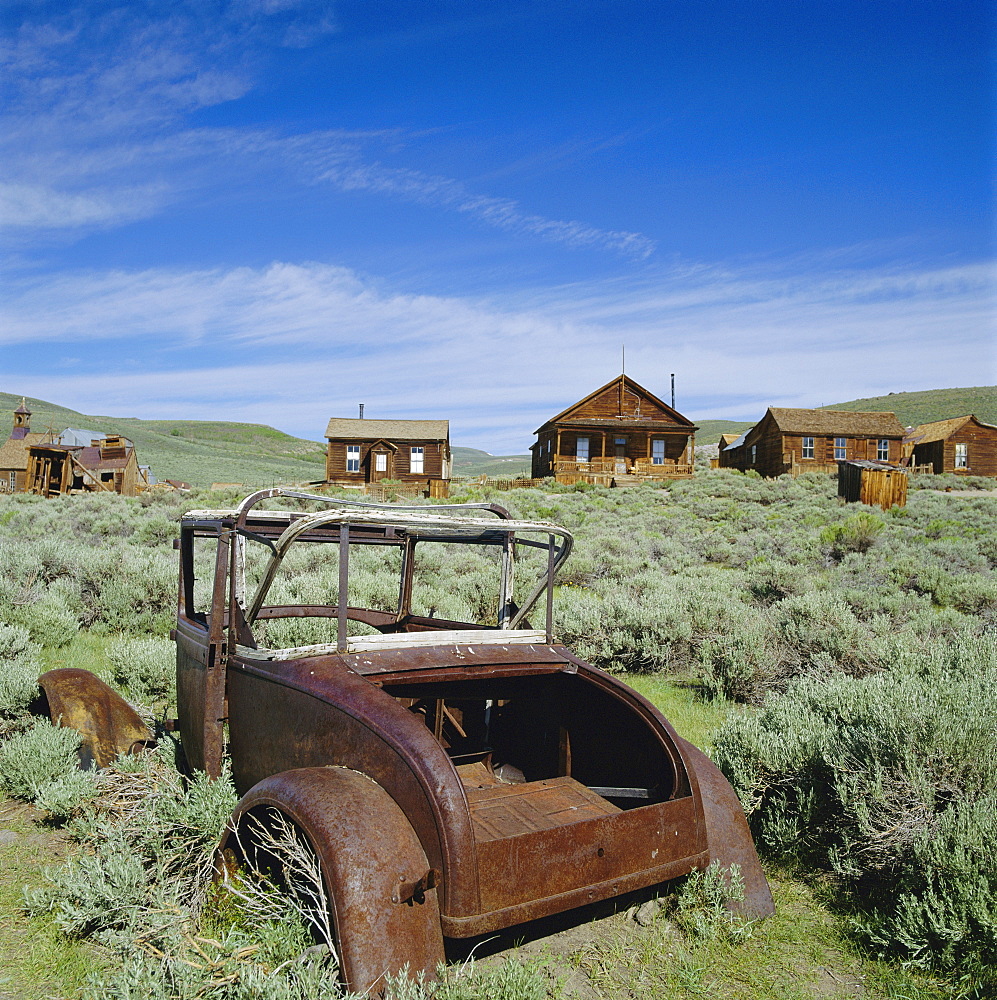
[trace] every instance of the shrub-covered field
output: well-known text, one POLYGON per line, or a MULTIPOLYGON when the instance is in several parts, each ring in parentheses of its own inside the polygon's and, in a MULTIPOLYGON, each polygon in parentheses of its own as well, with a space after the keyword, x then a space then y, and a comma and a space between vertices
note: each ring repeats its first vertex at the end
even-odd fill
MULTIPOLYGON (((555 612, 560 637, 583 657, 608 670, 627 673, 700 741, 711 727, 714 756, 741 796, 763 858, 794 878, 819 879, 844 948, 922 972, 899 973, 908 996, 990 995, 997 942, 997 747, 997 498, 960 491, 976 484, 925 477, 905 508, 886 511, 838 502, 833 480, 819 476, 769 481, 719 470, 661 488, 524 490, 490 496, 520 516, 558 521, 575 533, 575 552, 559 581, 555 612)), ((151 494, 135 500, 99 495, 44 500, 30 496, 0 497, 0 783, 7 795, 34 801, 80 843, 67 865, 30 893, 32 919, 55 920, 62 933, 98 945, 88 995, 188 997, 311 996, 329 979, 327 963, 293 961, 308 944, 306 929, 263 898, 253 919, 238 904, 205 895, 204 865, 232 800, 229 787, 183 783, 167 750, 94 776, 72 770, 72 738, 28 716, 39 672, 58 662, 95 669, 155 718, 168 712, 173 695, 171 627, 176 602, 175 523, 184 508, 225 506, 237 498, 217 494, 188 496, 151 494)), ((485 620, 494 615, 497 577, 485 558, 440 547, 420 564, 416 590, 423 609, 449 619, 485 620)), ((558 985, 531 965, 512 964, 449 980, 439 998, 558 996, 558 985)), ((694 884, 661 918, 686 943, 667 945, 690 961, 721 946, 692 930, 713 912, 710 894, 694 884)), ((279 600, 335 599, 336 571, 303 561, 274 584, 279 600)), ((378 555, 353 603, 387 603, 396 591, 394 569, 378 555)), ((270 641, 284 645, 321 640, 311 622, 291 620, 270 641)), ((690 995, 670 971, 656 988, 660 996, 690 995)), ((723 949, 751 948, 725 932, 723 949)))

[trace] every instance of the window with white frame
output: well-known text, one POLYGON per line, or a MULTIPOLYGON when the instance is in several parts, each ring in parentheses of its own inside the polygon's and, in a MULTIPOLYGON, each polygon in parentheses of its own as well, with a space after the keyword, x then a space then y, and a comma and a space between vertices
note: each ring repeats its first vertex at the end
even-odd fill
POLYGON ((883 461, 889 461, 889 439, 879 439, 877 445, 877 459, 883 461))
POLYGON ((751 445, 751 463, 752 465, 756 464, 757 454, 757 445, 751 445))
POLYGON ((955 443, 955 462, 954 467, 957 469, 968 469, 968 445, 965 443, 955 443))
POLYGON ((810 436, 804 436, 802 439, 802 453, 801 457, 804 459, 814 459, 815 455, 814 437, 810 436))
POLYGON ((665 461, 665 443, 664 439, 652 439, 652 465, 663 465, 665 461))
POLYGON ((414 474, 422 474, 424 471, 424 447, 412 447, 410 451, 410 472, 414 474))
POLYGON ((346 453, 347 451, 346 472, 360 472, 360 446, 347 446, 346 453))
POLYGON ((589 437, 579 436, 576 440, 576 461, 581 462, 589 462, 589 437))
POLYGON ((847 439, 843 437, 836 437, 834 440, 834 460, 845 460, 847 457, 847 439))
POLYGON ((380 453, 375 453, 375 472, 387 472, 387 454, 382 452, 380 453))

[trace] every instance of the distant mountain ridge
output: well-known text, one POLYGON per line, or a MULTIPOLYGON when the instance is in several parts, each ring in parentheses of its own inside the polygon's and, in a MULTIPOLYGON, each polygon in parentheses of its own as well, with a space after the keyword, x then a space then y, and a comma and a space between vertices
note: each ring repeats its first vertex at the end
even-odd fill
MULTIPOLYGON (((28 396, 32 430, 59 432, 70 426, 106 433, 122 433, 135 442, 141 464, 150 465, 158 479, 182 479, 196 486, 206 487, 215 482, 237 482, 251 488, 279 483, 320 481, 325 475, 325 443, 293 437, 267 425, 223 421, 153 420, 90 415, 28 396)), ((892 411, 905 426, 974 413, 983 422, 997 424, 997 385, 897 393, 829 405, 822 409, 892 411)), ((530 454, 492 455, 480 449, 453 446, 454 470, 457 475, 511 478, 530 473, 530 454)), ((739 433, 753 425, 754 421, 706 420, 698 423, 697 444, 712 444, 725 432, 739 433)), ((0 438, 5 439, 12 424, 13 410, 20 404, 21 395, 0 392, 0 438)), ((761 407, 756 419, 760 419, 766 408, 761 407)))

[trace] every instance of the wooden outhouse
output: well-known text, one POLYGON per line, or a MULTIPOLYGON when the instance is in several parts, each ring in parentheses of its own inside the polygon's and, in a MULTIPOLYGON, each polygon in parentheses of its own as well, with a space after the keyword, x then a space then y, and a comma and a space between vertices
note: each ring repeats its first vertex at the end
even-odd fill
POLYGON ((720 452, 720 466, 746 471, 753 470, 766 477, 775 477, 785 473, 798 474, 809 470, 835 474, 838 470, 837 462, 866 460, 899 464, 904 430, 892 412, 868 412, 770 407, 763 418, 740 438, 720 452))
POLYGON ((997 426, 982 423, 973 414, 949 419, 922 424, 910 430, 904 440, 905 454, 910 456, 910 465, 915 468, 930 467, 934 474, 949 473, 980 476, 997 477, 997 426))
POLYGON ((838 496, 849 502, 861 502, 865 504, 879 506, 886 510, 894 506, 902 507, 906 505, 908 482, 907 470, 882 462, 863 460, 851 461, 838 462, 838 496))
POLYGON ((354 418, 330 418, 325 435, 328 440, 326 474, 327 483, 337 485, 366 485, 391 480, 432 490, 434 484, 450 480, 452 464, 448 420, 389 420, 354 418))
POLYGON ((555 477, 557 481, 568 483, 583 481, 608 485, 621 485, 652 479, 671 479, 691 476, 693 472, 695 424, 625 375, 621 375, 547 421, 536 432, 537 440, 532 446, 532 478, 555 477))

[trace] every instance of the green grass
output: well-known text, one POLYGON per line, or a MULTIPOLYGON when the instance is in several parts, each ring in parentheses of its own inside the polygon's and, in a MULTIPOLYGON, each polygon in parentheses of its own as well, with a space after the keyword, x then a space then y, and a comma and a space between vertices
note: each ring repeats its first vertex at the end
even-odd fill
POLYGON ((10 812, 13 803, 0 801, 0 829, 18 834, 18 841, 0 845, 0 866, 4 874, 0 881, 0 996, 7 1000, 32 1000, 73 995, 82 987, 88 974, 100 967, 100 960, 92 947, 81 942, 68 939, 61 933, 50 916, 28 917, 23 910, 23 889, 42 886, 45 867, 57 861, 53 851, 61 849, 50 833, 22 815, 10 812))
POLYGON ((831 910, 832 888, 821 881, 769 871, 769 879, 776 905, 776 915, 749 926, 750 937, 741 942, 699 942, 683 937, 664 915, 646 929, 635 927, 594 941, 571 956, 602 997, 653 997, 657 1000, 681 1000, 701 996, 717 1000, 811 1000, 815 997, 852 997, 858 995, 877 1000, 940 1000, 958 995, 952 982, 864 958, 851 945, 838 917, 831 910))
POLYGON ((113 686, 111 665, 107 655, 107 649, 116 637, 110 634, 100 634, 88 631, 79 631, 68 645, 59 648, 43 647, 41 653, 44 670, 70 667, 88 670, 113 686))
POLYGON ((713 733, 732 713, 744 710, 729 703, 704 700, 694 682, 662 674, 624 674, 620 678, 654 704, 672 724, 680 736, 702 749, 707 750, 711 747, 713 733))

